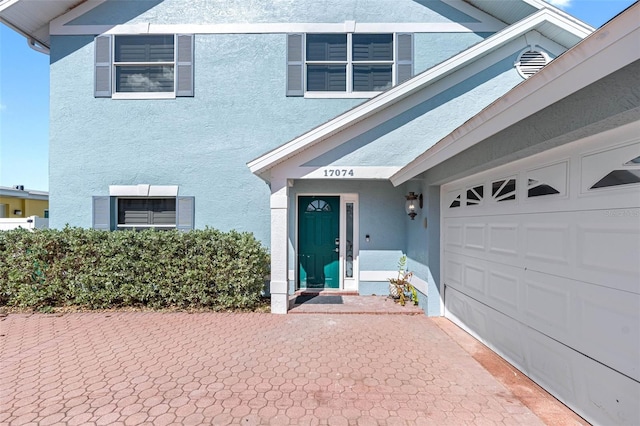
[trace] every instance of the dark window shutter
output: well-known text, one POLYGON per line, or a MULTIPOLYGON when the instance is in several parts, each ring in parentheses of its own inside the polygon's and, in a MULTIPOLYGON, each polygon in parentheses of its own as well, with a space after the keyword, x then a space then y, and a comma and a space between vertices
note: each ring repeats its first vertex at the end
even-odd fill
POLYGON ((112 207, 113 203, 111 197, 107 196, 92 196, 92 228, 102 230, 112 230, 112 225, 113 221, 112 214, 112 207))
POLYGON ((185 232, 194 229, 195 215, 195 197, 191 196, 178 196, 177 199, 177 217, 176 219, 177 229, 185 232))
POLYGON ((112 79, 111 75, 112 71, 112 62, 111 49, 112 37, 108 35, 102 35, 95 38, 94 46, 95 50, 95 64, 94 87, 94 97, 111 97, 112 91, 112 79))
POLYGON ((303 34, 287 34, 287 83, 286 96, 304 96, 304 71, 303 42, 304 38, 303 34))
POLYGON ((396 84, 400 84, 408 80, 413 77, 413 34, 409 33, 396 33, 397 40, 396 49, 396 84))
POLYGON ((176 42, 176 70, 177 74, 176 83, 176 96, 190 97, 194 96, 194 34, 178 34, 176 42))

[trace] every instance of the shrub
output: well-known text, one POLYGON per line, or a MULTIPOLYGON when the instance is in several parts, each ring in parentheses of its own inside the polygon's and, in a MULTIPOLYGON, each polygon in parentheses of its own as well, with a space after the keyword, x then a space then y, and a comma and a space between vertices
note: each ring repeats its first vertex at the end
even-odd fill
POLYGON ((175 231, 110 232, 68 227, 62 230, 37 230, 33 232, 19 229, 0 233, 0 305, 39 309, 66 306, 77 306, 94 309, 132 306, 225 309, 254 307, 259 300, 269 268, 268 252, 250 233, 224 232, 213 229, 198 230, 186 233, 175 231))

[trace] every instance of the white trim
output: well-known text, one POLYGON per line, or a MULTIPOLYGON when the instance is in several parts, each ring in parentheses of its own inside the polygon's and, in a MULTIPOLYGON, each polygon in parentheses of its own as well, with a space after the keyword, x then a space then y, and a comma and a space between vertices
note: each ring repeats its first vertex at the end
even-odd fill
POLYGON ((457 33, 498 32, 505 28, 505 24, 499 22, 462 24, 456 23, 425 23, 421 22, 395 23, 357 23, 353 24, 348 21, 341 23, 244 23, 222 24, 157 24, 149 23, 106 25, 69 25, 59 24, 58 19, 51 22, 49 30, 51 35, 85 35, 108 34, 155 34, 178 33, 203 34, 274 34, 297 33, 368 33, 391 32, 434 33, 457 33))
POLYGON ((637 42, 640 37, 640 29, 638 25, 640 18, 640 4, 637 3, 626 12, 546 66, 544 70, 524 81, 470 120, 441 140, 391 177, 392 183, 397 186, 529 116, 631 63, 640 59, 640 51, 637 47, 637 42))
POLYGON ((377 281, 382 282, 387 281, 391 278, 396 278, 398 274, 397 270, 382 271, 360 270, 360 281, 372 281, 376 282, 377 281))
POLYGON ((477 59, 485 56, 505 44, 546 23, 552 23, 580 38, 589 35, 584 29, 548 10, 541 10, 535 14, 505 29, 499 33, 477 44, 448 60, 403 83, 388 90, 359 106, 352 109, 321 125, 301 136, 249 162, 248 166, 253 174, 261 174, 288 158, 332 136, 359 121, 364 120, 398 102, 438 80, 462 68, 477 59))
POLYGON ((386 180, 401 168, 397 166, 350 166, 328 165, 326 166, 300 166, 292 170, 287 170, 287 178, 302 179, 341 180, 379 179, 386 180), (337 171, 339 175, 334 172, 332 176, 330 173, 332 171, 337 171), (353 171, 353 175, 349 174, 353 171))
POLYGON ((358 291, 359 287, 359 196, 358 194, 342 194, 340 198, 340 223, 339 236, 340 240, 339 253, 339 270, 341 281, 340 289, 351 291, 358 291), (346 260, 346 213, 346 205, 349 203, 353 204, 353 254, 352 277, 347 278, 345 270, 346 260))
POLYGON ((139 184, 137 185, 109 185, 109 196, 126 197, 177 197, 179 185, 159 185, 139 184))
POLYGON ((168 229, 172 228, 176 228, 176 224, 121 224, 116 224, 117 229, 118 228, 168 228, 168 229))
POLYGON ((372 98, 378 95, 383 92, 311 92, 305 91, 304 98, 313 99, 334 99, 338 98, 359 99, 367 99, 372 98))
POLYGON ((111 98, 111 99, 122 100, 132 100, 155 99, 176 99, 175 93, 165 92, 113 92, 111 98))
MULTIPOLYGON (((396 278, 398 275, 398 270, 387 270, 379 271, 365 270, 361 270, 360 273, 360 281, 383 282, 387 282, 391 278, 396 278)), ((428 295, 428 283, 414 274, 410 279, 410 283, 420 292, 425 295, 428 295)))

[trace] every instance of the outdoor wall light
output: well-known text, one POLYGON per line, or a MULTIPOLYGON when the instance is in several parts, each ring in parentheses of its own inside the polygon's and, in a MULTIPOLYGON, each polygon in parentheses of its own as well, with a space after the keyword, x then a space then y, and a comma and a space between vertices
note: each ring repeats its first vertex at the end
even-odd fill
POLYGON ((416 215, 417 215, 416 211, 418 207, 421 208, 423 207, 423 197, 421 193, 417 195, 413 192, 409 192, 409 195, 405 196, 406 200, 405 207, 406 212, 411 218, 411 220, 414 220, 416 215))
POLYGON ((14 209, 14 215, 22 215, 22 210, 20 210, 16 209, 15 211, 14 209))

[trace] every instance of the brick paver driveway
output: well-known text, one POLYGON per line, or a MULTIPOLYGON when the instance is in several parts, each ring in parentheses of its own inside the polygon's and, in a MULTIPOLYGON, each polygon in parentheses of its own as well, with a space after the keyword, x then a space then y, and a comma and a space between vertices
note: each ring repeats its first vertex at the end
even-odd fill
POLYGON ((540 424, 544 423, 433 321, 423 316, 347 315, 194 314, 182 313, 89 313, 57 315, 10 315, 0 319, 0 424, 139 424, 325 424, 332 425, 453 424, 540 424))

